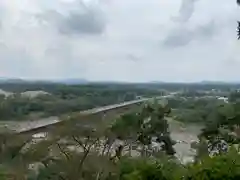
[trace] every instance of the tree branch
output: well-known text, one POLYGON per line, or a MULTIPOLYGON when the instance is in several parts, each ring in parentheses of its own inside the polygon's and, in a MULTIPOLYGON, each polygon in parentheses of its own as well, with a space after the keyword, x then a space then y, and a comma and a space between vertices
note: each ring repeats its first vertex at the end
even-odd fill
POLYGON ((84 153, 83 157, 80 162, 78 168, 79 172, 81 172, 83 164, 84 164, 84 162, 86 159, 90 151, 92 146, 99 140, 97 138, 92 144, 88 146, 89 147, 85 149, 87 149, 84 153))
POLYGON ((85 153, 87 151, 86 144, 85 144, 79 140, 74 136, 72 135, 73 140, 78 143, 78 145, 82 147, 85 153))
POLYGON ((64 154, 68 161, 69 159, 70 161, 70 158, 68 154, 62 149, 59 143, 57 143, 57 145, 61 153, 64 154))

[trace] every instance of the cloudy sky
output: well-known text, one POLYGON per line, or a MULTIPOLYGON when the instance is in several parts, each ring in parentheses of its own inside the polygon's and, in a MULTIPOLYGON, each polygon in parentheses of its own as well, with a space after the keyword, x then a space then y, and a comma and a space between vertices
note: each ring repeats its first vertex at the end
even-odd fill
POLYGON ((236 38, 236 32, 237 20, 240 20, 240 7, 237 7, 235 0, 0 0, 0 77, 14 77, 38 79, 69 78, 85 78, 91 80, 143 81, 194 81, 209 80, 240 81, 240 42, 236 38))

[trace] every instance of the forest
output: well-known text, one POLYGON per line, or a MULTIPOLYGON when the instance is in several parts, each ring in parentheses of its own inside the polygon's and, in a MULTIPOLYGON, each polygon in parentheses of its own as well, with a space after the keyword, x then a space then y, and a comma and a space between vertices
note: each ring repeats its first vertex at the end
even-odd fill
MULTIPOLYGON (((229 102, 222 101, 215 98, 195 97, 186 94, 167 99, 167 104, 157 100, 147 102, 137 109, 110 120, 107 120, 101 117, 86 121, 80 120, 78 115, 69 113, 71 120, 66 122, 61 126, 51 130, 48 134, 47 138, 34 139, 32 136, 15 134, 10 131, 2 131, 0 138, 1 142, 0 155, 1 160, 0 171, 0 179, 47 180, 47 179, 60 180, 136 180, 218 180, 222 179, 227 180, 240 179, 239 169, 240 165, 239 145, 240 129, 239 131, 240 113, 239 93, 236 91, 229 93, 229 102), (199 123, 203 127, 198 135, 198 141, 191 142, 191 146, 195 153, 193 160, 185 163, 176 157, 177 151, 176 146, 179 142, 172 138, 171 123, 176 121, 186 125, 194 123, 197 127, 199 123)), ((105 91, 111 95, 114 91, 105 91)), ((152 93, 156 91, 149 90, 152 93)), ((137 95, 145 95, 141 93, 137 95)))
POLYGON ((0 120, 24 120, 52 116, 58 116, 70 113, 94 108, 113 104, 117 104, 122 102, 134 100, 139 97, 152 97, 161 94, 161 91, 156 89, 146 87, 140 87, 133 85, 129 85, 125 84, 121 85, 101 84, 91 85, 72 85, 56 84, 30 83, 26 84, 18 83, 0 83, 0 89, 5 90, 3 91, 14 93, 8 96, 0 95, 0 120), (40 91, 45 92, 45 94, 40 94, 34 97, 23 95, 20 93, 29 92, 37 92, 40 91))

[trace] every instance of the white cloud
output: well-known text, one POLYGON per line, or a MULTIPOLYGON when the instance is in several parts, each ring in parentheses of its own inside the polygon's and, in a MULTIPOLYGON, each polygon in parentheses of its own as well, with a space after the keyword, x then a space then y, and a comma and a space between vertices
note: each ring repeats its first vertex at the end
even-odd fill
POLYGON ((0 5, 0 76, 35 78, 85 78, 95 80, 147 81, 151 80, 172 81, 196 81, 204 79, 221 80, 236 80, 240 74, 236 67, 240 65, 239 46, 236 37, 236 22, 239 16, 239 10, 234 1, 228 2, 224 0, 168 0, 83 0, 58 0, 54 1, 44 0, 1 0, 0 5))

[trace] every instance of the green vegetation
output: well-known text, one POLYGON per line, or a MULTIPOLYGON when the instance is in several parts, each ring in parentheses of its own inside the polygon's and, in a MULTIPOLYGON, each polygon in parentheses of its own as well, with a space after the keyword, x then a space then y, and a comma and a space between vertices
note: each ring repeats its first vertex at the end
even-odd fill
POLYGON ((169 106, 173 108, 172 114, 171 114, 176 120, 187 123, 202 123, 206 122, 211 114, 212 111, 226 105, 224 102, 212 97, 207 98, 201 97, 203 98, 193 98, 195 97, 186 98, 180 97, 182 98, 174 98, 168 99, 168 102, 169 106))
POLYGON ((56 84, 0 84, 0 88, 2 87, 6 91, 15 92, 16 94, 6 97, 2 95, 0 98, 0 120, 13 120, 28 119, 32 116, 36 119, 43 116, 54 116, 93 108, 113 104, 115 104, 127 101, 134 100, 138 97, 147 97, 158 96, 162 93, 158 90, 149 88, 138 87, 131 85, 73 85, 71 86, 56 84), (33 98, 25 95, 19 94, 26 91, 40 91, 44 91, 50 93, 37 96, 33 98))
POLYGON ((138 96, 149 96, 158 95, 160 91, 156 86, 145 87, 138 85, 89 85, 75 86, 53 85, 48 90, 51 94, 33 98, 29 98, 18 95, 6 98, 2 97, 1 102, 0 114, 6 119, 23 117, 31 112, 42 113, 46 115, 57 115, 66 112, 70 117, 69 121, 65 121, 55 128, 49 129, 47 138, 34 138, 30 135, 16 135, 9 131, 0 132, 0 179, 41 180, 141 180, 228 180, 239 179, 240 155, 238 146, 240 142, 240 105, 237 92, 228 93, 231 99, 229 103, 216 98, 214 92, 210 95, 206 92, 202 94, 192 91, 188 93, 180 93, 168 98, 167 104, 157 101, 149 102, 140 107, 111 120, 104 117, 95 117, 90 120, 84 120, 76 113, 70 113, 83 109, 134 99, 138 96), (173 140, 170 131, 169 122, 166 117, 181 122, 185 125, 189 123, 200 124, 204 127, 199 135, 199 141, 192 144, 196 151, 194 162, 184 164, 175 156, 177 151, 176 146, 178 142, 173 140), (80 102, 75 104, 72 102, 80 102))
POLYGON ((1 139, 1 160, 0 171, 1 179, 17 179, 36 180, 55 179, 76 180, 80 179, 93 180, 99 179, 106 180, 170 180, 200 180, 239 179, 240 156, 238 149, 234 147, 239 144, 238 136, 233 134, 239 124, 239 109, 237 104, 231 104, 232 109, 228 106, 222 106, 219 111, 214 111, 215 115, 211 121, 204 121, 210 125, 205 127, 200 135, 201 143, 198 145, 195 163, 182 164, 175 156, 174 146, 175 142, 171 139, 168 127, 168 123, 165 119, 171 112, 168 106, 164 106, 155 101, 144 105, 139 110, 123 115, 110 123, 101 118, 90 121, 77 121, 78 117, 76 116, 70 121, 66 121, 62 126, 51 130, 48 135, 50 137, 34 143, 31 137, 27 135, 14 135, 10 133, 2 133, 1 139), (221 140, 225 140, 228 144, 230 148, 223 148, 223 144, 221 140), (157 143, 160 148, 152 147, 153 142, 157 143), (208 147, 204 149, 204 141, 208 147), (217 148, 219 152, 212 153, 217 148))

